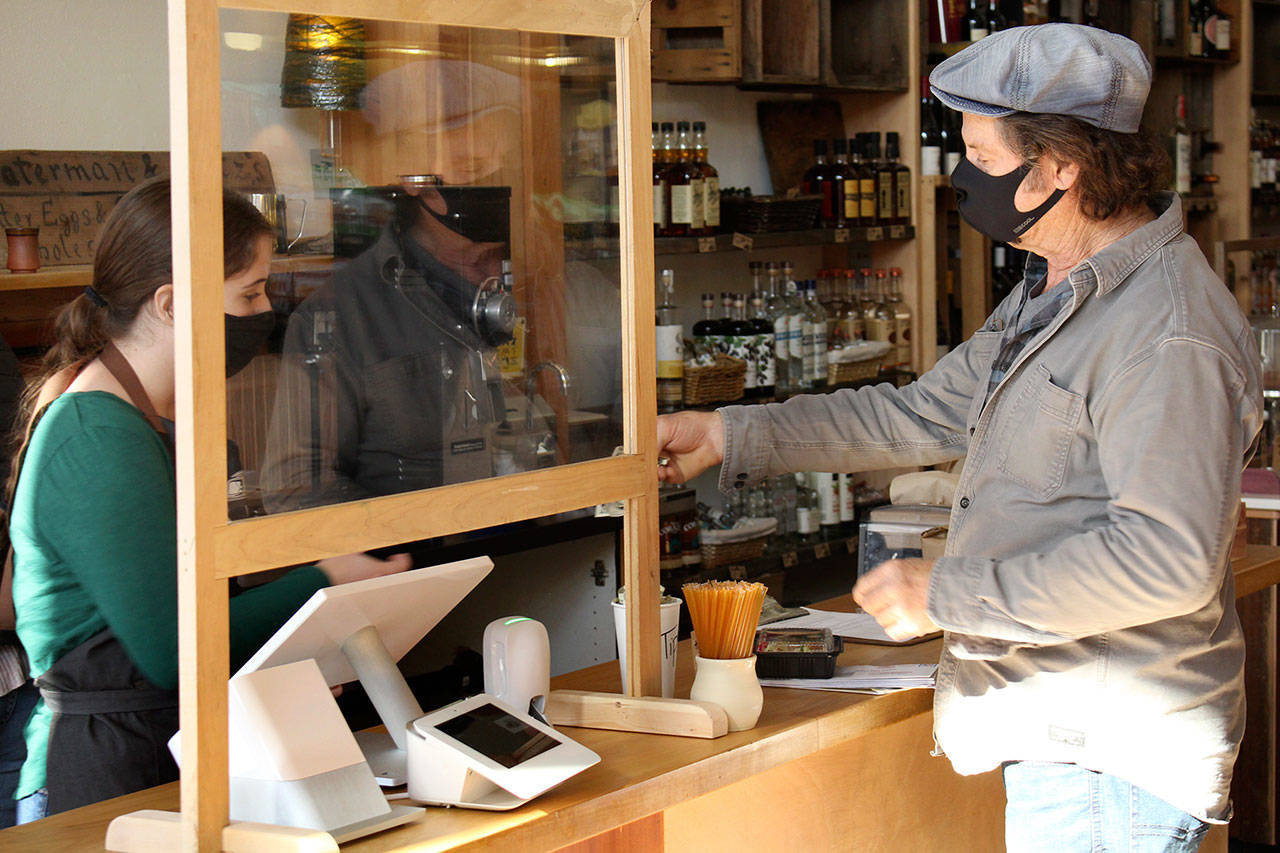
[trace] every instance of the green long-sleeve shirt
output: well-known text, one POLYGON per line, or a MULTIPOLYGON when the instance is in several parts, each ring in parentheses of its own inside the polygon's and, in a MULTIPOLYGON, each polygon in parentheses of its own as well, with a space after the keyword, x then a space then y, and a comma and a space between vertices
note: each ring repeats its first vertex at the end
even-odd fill
MULTIPOLYGON (((109 626, 141 673, 158 688, 178 687, 175 476, 167 447, 137 409, 109 392, 65 393, 48 407, 28 446, 14 502, 10 528, 15 560, 14 593, 18 635, 29 657, 33 676, 43 673, 65 653, 109 626)), ((314 591, 328 584, 319 568, 301 568, 274 582, 250 589, 230 600, 231 652, 233 663, 247 659, 314 591)), ((40 703, 26 727, 28 754, 15 797, 22 798, 44 786, 50 712, 40 703)))

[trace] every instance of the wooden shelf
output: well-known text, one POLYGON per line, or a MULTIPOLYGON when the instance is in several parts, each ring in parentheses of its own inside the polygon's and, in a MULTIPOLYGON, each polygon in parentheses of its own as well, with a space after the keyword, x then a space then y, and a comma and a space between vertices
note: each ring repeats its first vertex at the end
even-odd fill
MULTIPOLYGON (((749 234, 721 234, 704 237, 659 237, 654 240, 656 256, 715 253, 809 246, 834 245, 843 243, 860 244, 890 241, 902 241, 914 239, 916 235, 914 226, 881 226, 870 228, 827 229, 749 234)), ((618 256, 618 239, 614 237, 600 237, 566 241, 567 256, 581 260, 610 258, 618 256)))
POLYGON ((1233 48, 1231 55, 1225 58, 1191 56, 1176 48, 1165 46, 1156 46, 1154 50, 1154 56, 1157 65, 1221 66, 1230 66, 1238 63, 1239 59, 1235 49, 1233 48))
MULTIPOLYGON (((85 264, 47 267, 33 273, 18 273, 0 272, 0 291, 25 291, 56 288, 84 287, 92 283, 92 265, 85 264)), ((329 255, 283 255, 272 258, 272 273, 294 272, 327 269, 335 259, 329 255)))
POLYGON ((950 57, 958 53, 962 50, 970 46, 972 42, 967 41, 957 42, 940 43, 932 42, 928 44, 927 55, 932 56, 939 55, 950 57))

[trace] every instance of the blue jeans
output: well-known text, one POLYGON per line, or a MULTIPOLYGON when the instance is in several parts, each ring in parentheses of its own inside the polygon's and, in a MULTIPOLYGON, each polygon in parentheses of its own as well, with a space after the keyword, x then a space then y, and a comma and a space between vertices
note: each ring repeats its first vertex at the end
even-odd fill
POLYGON ((1134 853, 1195 853, 1209 825, 1139 788, 1112 775, 1094 772, 1072 764, 1024 761, 1005 764, 1003 772, 1006 794, 1006 849, 1012 853, 1020 851, 1091 852, 1130 851, 1134 853))
POLYGON ((26 757, 25 727, 39 695, 33 683, 29 681, 0 697, 0 829, 15 825, 15 802, 13 798, 18 782, 20 771, 26 757))
POLYGON ((29 795, 18 800, 16 804, 16 816, 18 825, 27 824, 46 817, 48 812, 48 788, 41 788, 29 795))

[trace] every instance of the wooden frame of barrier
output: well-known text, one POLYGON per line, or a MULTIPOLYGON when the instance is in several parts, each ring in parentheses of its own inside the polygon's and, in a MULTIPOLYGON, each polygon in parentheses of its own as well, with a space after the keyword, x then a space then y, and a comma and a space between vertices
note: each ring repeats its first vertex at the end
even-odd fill
POLYGON ((623 578, 633 599, 653 606, 628 608, 629 666, 624 689, 631 695, 659 695, 656 433, 653 323, 653 257, 648 127, 650 120, 648 0, 385 0, 317 0, 308 11, 320 14, 430 24, 605 37, 615 39, 618 115, 625 455, 510 476, 231 523, 227 521, 225 487, 226 409, 222 323, 220 44, 218 12, 221 7, 288 13, 298 4, 279 0, 168 0, 175 293, 180 690, 182 729, 196 734, 182 739, 181 817, 162 812, 128 815, 127 849, 171 849, 177 822, 183 850, 245 849, 246 834, 262 831, 264 845, 289 844, 284 834, 240 825, 228 828, 227 673, 229 669, 227 578, 333 555, 511 522, 610 501, 625 501, 623 578))

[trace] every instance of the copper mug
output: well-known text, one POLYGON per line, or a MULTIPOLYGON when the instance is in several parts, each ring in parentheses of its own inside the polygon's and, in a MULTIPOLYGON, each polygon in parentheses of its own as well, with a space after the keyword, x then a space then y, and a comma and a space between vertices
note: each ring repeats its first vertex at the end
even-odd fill
POLYGON ((23 228, 6 228, 5 232, 7 240, 7 268, 14 273, 28 273, 37 271, 40 266, 38 247, 38 227, 25 227, 23 228))
POLYGON ((275 193, 248 193, 248 200, 264 217, 276 232, 276 251, 281 254, 287 253, 301 239, 305 223, 307 208, 306 199, 300 198, 302 209, 297 234, 290 240, 287 233, 287 220, 286 216, 287 200, 285 194, 275 193))

